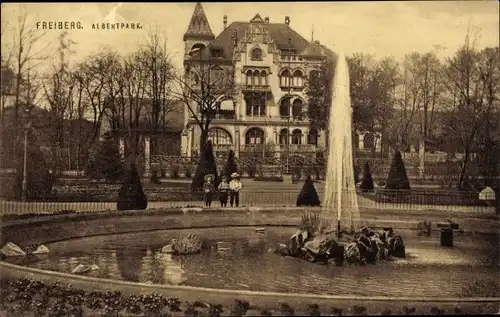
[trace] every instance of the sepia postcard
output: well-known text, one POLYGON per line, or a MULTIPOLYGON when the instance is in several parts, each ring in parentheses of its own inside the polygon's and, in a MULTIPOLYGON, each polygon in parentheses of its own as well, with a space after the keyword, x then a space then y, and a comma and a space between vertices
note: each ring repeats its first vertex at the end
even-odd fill
POLYGON ((500 313, 500 20, 499 1, 227 2, 1 3, 0 178, 0 317, 234 316, 467 315, 500 313))

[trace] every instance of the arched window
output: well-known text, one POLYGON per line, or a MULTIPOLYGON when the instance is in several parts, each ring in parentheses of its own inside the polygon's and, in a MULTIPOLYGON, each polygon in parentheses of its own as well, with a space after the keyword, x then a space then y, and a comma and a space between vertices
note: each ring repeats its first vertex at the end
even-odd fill
POLYGON ((287 117, 290 115, 290 98, 284 98, 281 100, 280 107, 280 116, 287 117))
POLYGON ((261 83, 262 85, 266 86, 268 85, 267 80, 267 72, 264 70, 262 70, 260 74, 261 76, 261 83))
POLYGON ((366 133, 364 137, 364 149, 372 149, 374 146, 374 138, 373 134, 369 133, 366 133))
POLYGON ((260 76, 260 72, 257 70, 256 69, 253 73, 253 85, 260 85, 261 80, 260 76))
POLYGON ((286 129, 281 129, 279 136, 279 144, 281 145, 288 144, 289 142, 289 136, 288 129, 284 128, 286 129))
POLYGON ((296 99, 293 101, 292 110, 292 115, 294 118, 298 118, 302 116, 302 113, 303 103, 300 99, 296 99))
POLYGON ((206 47, 205 45, 201 43, 197 43, 192 46, 190 51, 189 54, 192 59, 200 59, 201 55, 201 51, 206 47))
POLYGON ((296 87, 302 87, 303 85, 303 72, 300 70, 295 70, 293 73, 293 86, 296 87))
POLYGON ((264 142, 264 132, 262 129, 258 128, 252 128, 248 130, 245 136, 245 143, 248 144, 263 144, 264 142))
POLYGON ((308 139, 308 144, 313 145, 317 145, 318 143, 318 133, 316 129, 311 129, 309 130, 308 139))
POLYGON ((246 83, 247 85, 251 85, 252 83, 252 79, 253 75, 252 77, 253 73, 252 70, 247 70, 246 75, 246 83))
POLYGON ((290 81, 291 77, 291 73, 290 71, 285 69, 285 70, 282 71, 280 75, 280 86, 287 86, 292 83, 290 81))
POLYGON ((252 92, 254 93, 249 93, 245 96, 246 108, 246 115, 249 116, 265 116, 266 114, 266 105, 265 94, 256 92, 252 92))
POLYGON ((292 133, 292 144, 301 144, 302 135, 302 131, 299 129, 294 129, 292 133))
POLYGON ((230 133, 224 129, 220 128, 210 128, 208 132, 208 134, 207 138, 215 145, 231 145, 232 143, 232 138, 230 133))
POLYGON ((256 61, 261 61, 262 59, 262 50, 258 48, 253 48, 251 52, 251 60, 256 61))
POLYGON ((359 137, 358 133, 354 132, 352 134, 352 138, 353 148, 355 149, 359 149, 359 137))

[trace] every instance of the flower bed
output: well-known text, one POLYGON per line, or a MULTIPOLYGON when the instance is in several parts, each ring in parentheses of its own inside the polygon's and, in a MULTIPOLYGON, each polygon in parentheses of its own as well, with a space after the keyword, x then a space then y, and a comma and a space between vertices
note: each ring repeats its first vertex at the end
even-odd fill
POLYGON ((463 314, 488 314, 496 313, 498 309, 498 304, 475 305, 475 307, 461 308, 457 306, 451 309, 444 309, 436 306, 431 303, 418 308, 406 306, 397 301, 366 306, 339 307, 334 305, 327 307, 312 304, 302 311, 295 310, 293 306, 287 303, 279 303, 274 308, 259 307, 243 300, 235 299, 234 305, 228 306, 200 301, 181 302, 178 298, 166 298, 158 294, 144 294, 137 296, 126 296, 117 291, 113 292, 87 292, 62 285, 58 283, 50 284, 25 279, 17 280, 8 280, 2 279, 0 283, 2 291, 0 295, 0 315, 15 317, 35 316, 39 317, 48 316, 63 316, 67 317, 78 316, 258 316, 317 316, 329 314, 334 316, 347 315, 389 315, 393 313, 406 315, 421 314, 430 314, 437 315, 446 313, 463 314))

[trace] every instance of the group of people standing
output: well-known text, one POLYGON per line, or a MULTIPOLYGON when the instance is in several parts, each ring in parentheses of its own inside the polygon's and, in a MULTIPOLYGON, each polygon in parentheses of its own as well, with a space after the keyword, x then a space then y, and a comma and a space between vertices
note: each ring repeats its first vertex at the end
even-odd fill
POLYGON ((211 207, 212 200, 214 195, 218 189, 221 207, 226 207, 229 199, 231 208, 234 206, 239 207, 239 193, 242 187, 242 184, 238 173, 232 173, 230 182, 228 176, 223 176, 221 182, 216 189, 213 183, 214 177, 212 174, 205 175, 205 182, 203 187, 205 203, 205 207, 211 207))

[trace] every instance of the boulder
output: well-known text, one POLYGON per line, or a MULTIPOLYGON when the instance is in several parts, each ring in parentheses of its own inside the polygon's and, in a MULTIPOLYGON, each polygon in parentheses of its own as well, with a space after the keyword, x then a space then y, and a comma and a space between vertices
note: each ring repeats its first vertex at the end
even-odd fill
POLYGON ((282 243, 281 242, 275 250, 275 253, 279 254, 283 256, 289 256, 290 254, 288 247, 288 246, 282 243))
POLYGON ((170 254, 175 252, 172 246, 172 244, 169 244, 162 247, 161 252, 164 253, 170 254))
POLYGON ((404 242, 401 236, 399 235, 395 235, 393 236, 388 238, 388 251, 389 255, 400 258, 405 258, 405 247, 404 242))
POLYGON ((7 242, 1 250, 0 248, 0 252, 7 257, 18 256, 25 256, 26 254, 27 253, 20 248, 20 247, 15 244, 11 242, 7 242))
POLYGON ((90 265, 86 265, 80 264, 72 270, 72 273, 75 274, 83 274, 88 273, 92 271, 96 271, 100 269, 99 266, 95 265, 96 264, 90 265))
POLYGON ((359 263, 361 260, 360 251, 357 243, 355 242, 350 242, 345 245, 344 250, 344 259, 349 262, 352 263, 359 263))
POLYGON ((288 247, 290 254, 290 255, 294 256, 298 255, 303 247, 305 242, 311 238, 308 231, 304 229, 300 229, 294 234, 290 237, 288 247))
POLYGON ((41 245, 37 247, 37 248, 32 254, 36 255, 39 254, 47 254, 49 253, 49 249, 44 245, 41 245))

